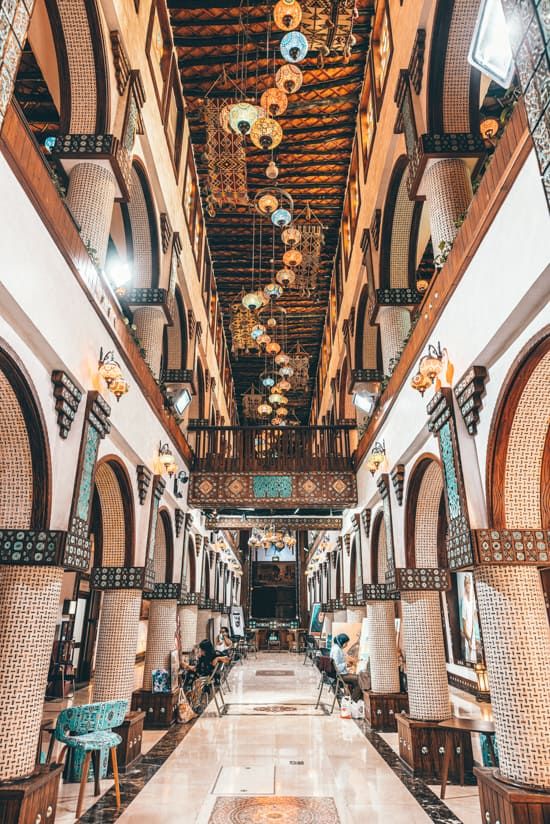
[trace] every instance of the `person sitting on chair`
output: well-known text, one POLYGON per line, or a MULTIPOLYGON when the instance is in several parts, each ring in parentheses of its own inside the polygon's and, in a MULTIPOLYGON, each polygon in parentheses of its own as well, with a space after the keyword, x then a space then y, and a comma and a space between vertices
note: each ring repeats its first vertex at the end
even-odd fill
POLYGON ((183 668, 195 673, 198 677, 206 677, 210 676, 216 664, 220 662, 225 663, 229 663, 229 657, 218 654, 209 640, 205 639, 199 643, 197 664, 193 666, 184 662, 183 668))
POLYGON ((224 626, 220 628, 220 632, 216 637, 215 644, 215 648, 216 652, 223 655, 224 654, 233 647, 233 642, 230 637, 228 628, 224 626))
POLYGON ((349 635, 342 633, 334 637, 330 653, 330 658, 332 659, 336 672, 346 684, 350 686, 351 697, 353 701, 358 701, 362 699, 362 691, 358 684, 358 679, 356 675, 350 673, 349 669, 357 660, 345 654, 344 647, 350 642, 349 635))

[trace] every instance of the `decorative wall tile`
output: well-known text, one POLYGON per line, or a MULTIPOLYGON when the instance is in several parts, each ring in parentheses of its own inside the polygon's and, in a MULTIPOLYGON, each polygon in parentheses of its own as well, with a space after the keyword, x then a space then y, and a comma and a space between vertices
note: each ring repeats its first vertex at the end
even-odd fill
POLYGON ((454 387, 454 393, 463 418, 469 433, 473 435, 477 434, 477 425, 479 421, 479 413, 482 407, 482 399, 485 393, 485 384, 488 378, 487 370, 482 366, 474 365, 466 372, 454 387))
POLYGON ((152 478, 152 473, 150 469, 144 465, 137 465, 136 470, 137 475, 138 495, 140 504, 144 505, 147 496, 147 492, 152 478))
POLYGON ((54 386, 55 409, 57 413, 57 420, 61 438, 66 439, 68 435, 75 417, 80 401, 82 397, 82 393, 67 374, 61 370, 56 370, 52 372, 52 382, 54 386))
POLYGON ((550 566, 550 530, 536 529, 531 530, 525 529, 477 529, 472 531, 474 550, 474 564, 479 565, 521 565, 550 566))
POLYGON ((448 569, 428 568, 396 568, 395 572, 396 576, 396 584, 399 591, 448 591, 451 587, 450 575, 448 569))

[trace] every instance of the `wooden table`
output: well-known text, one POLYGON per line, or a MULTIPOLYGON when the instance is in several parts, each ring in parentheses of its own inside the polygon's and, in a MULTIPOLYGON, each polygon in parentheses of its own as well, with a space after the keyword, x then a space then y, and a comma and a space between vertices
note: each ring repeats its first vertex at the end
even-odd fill
MULTIPOLYGON (((452 738, 453 732, 459 731, 465 733, 482 733, 488 736, 488 746, 490 755, 494 766, 498 765, 497 764, 493 741, 495 732, 494 722, 481 719, 475 719, 459 717, 453 717, 453 718, 440 722, 438 726, 446 731, 445 744, 445 751, 441 774, 441 785, 440 798, 444 800, 452 751, 452 738)), ((460 785, 464 786, 464 747, 461 747, 459 762, 460 768, 460 785)))

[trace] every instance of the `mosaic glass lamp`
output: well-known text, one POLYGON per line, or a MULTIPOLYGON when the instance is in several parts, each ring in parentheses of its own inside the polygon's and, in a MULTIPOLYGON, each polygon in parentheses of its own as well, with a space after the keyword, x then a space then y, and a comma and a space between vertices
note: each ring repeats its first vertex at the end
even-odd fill
POLYGON ((303 73, 299 67, 291 63, 287 63, 280 67, 276 73, 275 80, 277 87, 283 90, 288 94, 294 93, 301 88, 303 81, 303 73))
POLYGON ((269 403, 265 401, 258 405, 257 411, 261 417, 266 417, 270 415, 273 410, 269 403))
POLYGON ((276 277, 277 282, 283 287, 287 287, 291 286, 294 282, 296 277, 294 272, 290 269, 284 268, 277 272, 276 277))
POLYGON ((257 202, 258 208, 262 214, 271 215, 277 208, 279 204, 277 198, 274 194, 270 192, 266 192, 265 194, 261 195, 257 202))
POLYGON ((268 164, 266 168, 266 178, 273 180, 277 178, 279 174, 279 169, 273 159, 268 164))
POLYGON ((253 340, 258 340, 259 337, 264 333, 265 333, 266 329, 262 324, 258 324, 253 327, 253 328, 251 332, 251 336, 253 340))
POLYGON ((253 291, 245 294, 242 299, 242 303, 244 307, 252 311, 257 309, 262 306, 264 302, 264 298, 260 292, 253 291))
POLYGON ((271 355, 273 356, 277 354, 281 351, 281 347, 279 343, 275 341, 271 341, 266 347, 266 352, 271 355))
POLYGON ((281 238, 284 244, 291 247, 296 246, 302 240, 302 235, 299 229, 293 226, 290 226, 282 232, 281 238))
POLYGON ((279 370, 279 375, 282 377, 287 378, 291 377, 294 373, 293 367, 286 365, 282 366, 279 370))
POLYGON ((229 123, 233 131, 237 134, 245 135, 249 133, 253 125, 259 117, 259 112, 258 107, 246 102, 241 102, 231 105, 229 113, 229 123))
POLYGON ((262 385, 266 387, 271 389, 275 385, 276 381, 276 377, 272 372, 267 372, 261 374, 260 378, 262 385))
POLYGON ((288 249, 283 255, 283 263, 287 266, 291 266, 291 267, 300 265, 302 261, 302 253, 297 249, 288 249))
POLYGON ((281 56, 289 63, 299 63, 305 58, 308 52, 308 42, 305 36, 301 32, 293 31, 289 31, 282 39, 280 45, 281 56))
POLYGON ((300 24, 302 20, 302 10, 299 4, 296 0, 280 0, 275 4, 273 16, 275 24, 280 30, 287 31, 291 31, 297 28, 300 24))
POLYGON ((267 298, 275 300, 281 296, 283 292, 282 286, 277 283, 271 282, 266 285, 264 289, 264 293, 267 298))
POLYGON ((284 396, 281 394, 276 392, 272 392, 269 396, 269 402, 272 404, 276 404, 283 403, 284 396))
POLYGON ((279 208, 274 211, 271 217, 273 224, 281 228, 288 226, 291 223, 292 217, 290 213, 287 209, 283 208, 279 208))
POLYGON ((275 149, 281 142, 283 135, 282 129, 278 122, 272 117, 259 117, 254 123, 250 130, 250 136, 252 141, 257 148, 268 150, 275 149))
POLYGON ((284 366, 288 365, 290 359, 288 355, 286 353, 282 352, 277 355, 275 359, 275 363, 279 366, 284 366))
POLYGON ((263 92, 261 99, 261 105, 270 116, 273 117, 281 115, 286 111, 288 103, 288 98, 286 93, 277 87, 272 87, 263 92))

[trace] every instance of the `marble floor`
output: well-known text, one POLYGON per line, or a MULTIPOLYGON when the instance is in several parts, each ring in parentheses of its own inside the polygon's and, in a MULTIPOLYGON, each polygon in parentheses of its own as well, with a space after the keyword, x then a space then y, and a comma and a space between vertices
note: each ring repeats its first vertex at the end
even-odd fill
MULTIPOLYGON (((145 732, 143 767, 122 779, 123 810, 118 815, 113 808, 111 781, 102 781, 102 799, 94 798, 89 784, 84 823, 117 821, 128 824, 162 820, 163 824, 201 824, 269 822, 300 824, 364 824, 421 824, 428 822, 479 824, 480 817, 477 787, 448 787, 446 802, 439 801, 439 789, 407 778, 395 763, 396 734, 368 737, 355 721, 314 711, 318 685, 318 672, 311 665, 303 666, 303 658, 289 653, 261 653, 234 667, 230 676, 231 691, 225 695, 230 712, 219 718, 212 703, 191 728, 179 726, 167 732, 145 732)), ((78 786, 62 784, 56 823, 64 824, 74 819, 78 786)), ((478 715, 486 709, 458 692, 452 697, 456 714, 478 715)))

